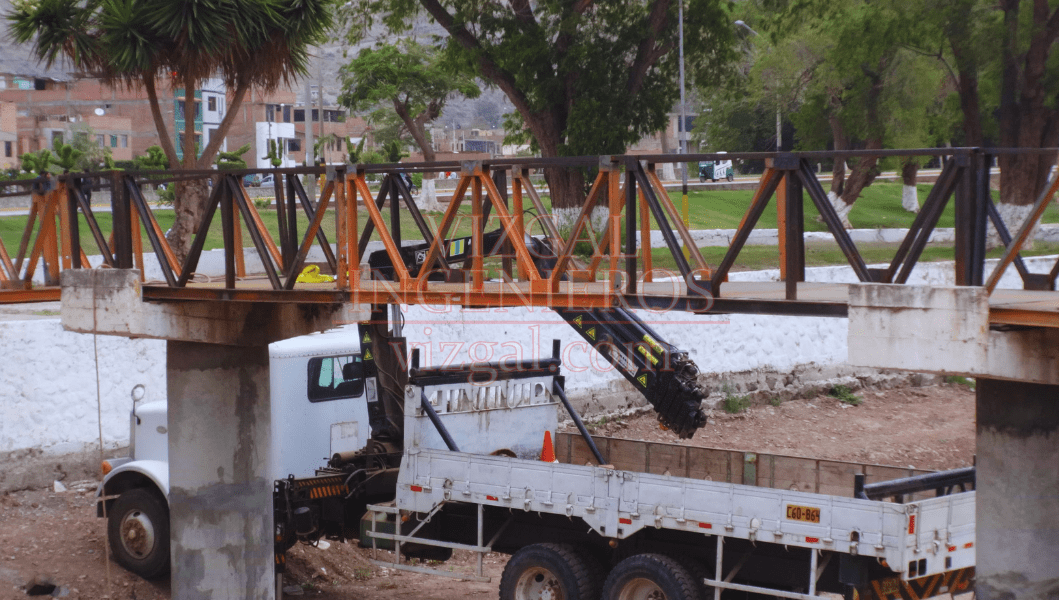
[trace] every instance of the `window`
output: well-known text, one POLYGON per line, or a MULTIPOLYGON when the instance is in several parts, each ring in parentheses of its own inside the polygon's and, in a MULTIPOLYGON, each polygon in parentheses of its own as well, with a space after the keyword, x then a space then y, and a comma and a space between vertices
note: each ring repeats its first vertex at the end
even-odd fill
POLYGON ((291 106, 285 105, 283 108, 283 122, 287 123, 291 123, 291 106))
POLYGON ((287 140, 287 148, 288 152, 297 152, 301 151, 301 143, 300 139, 292 138, 287 140))
POLYGON ((112 148, 116 148, 118 144, 118 136, 113 134, 109 136, 110 138, 110 147, 112 148))
POLYGON ((185 115, 185 102, 182 100, 176 100, 176 119, 181 120, 185 119, 184 113, 185 115))
POLYGON ((55 149, 62 145, 64 140, 63 136, 63 132, 59 131, 52 131, 51 138, 52 148, 55 149))
POLYGON ((294 109, 294 122, 305 122, 305 109, 294 109))
POLYGON ((352 398, 360 396, 364 393, 364 382, 363 377, 347 380, 343 377, 343 367, 350 363, 361 363, 360 357, 356 355, 347 355, 343 356, 323 357, 311 358, 308 364, 308 386, 307 395, 311 403, 344 398, 352 398))
POLYGON ((5 157, 9 158, 13 156, 13 143, 10 141, 5 141, 5 157))
POLYGON ((98 147, 102 148, 105 144, 105 140, 104 135, 100 134, 96 134, 96 143, 98 147))
POLYGON ((275 122, 276 118, 275 111, 276 113, 276 105, 269 104, 265 106, 266 112, 265 120, 268 122, 275 122))
POLYGON ((216 96, 209 96, 207 102, 208 100, 208 111, 217 111, 217 104, 216 100, 217 100, 216 96))
POLYGON ((124 134, 120 136, 120 144, 122 148, 127 148, 128 146, 128 135, 124 134))
POLYGON ((311 111, 311 117, 313 122, 318 122, 319 120, 319 112, 316 108, 311 111))
POLYGON ((2 75, 0 75, 0 90, 6 89, 7 85, 6 76, 2 75))

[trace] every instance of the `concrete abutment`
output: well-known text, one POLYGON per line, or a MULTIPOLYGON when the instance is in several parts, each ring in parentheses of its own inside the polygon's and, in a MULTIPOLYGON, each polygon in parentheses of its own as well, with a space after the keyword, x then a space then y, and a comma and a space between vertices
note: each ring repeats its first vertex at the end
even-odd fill
POLYGON ((991 328, 989 298, 983 287, 928 287, 864 284, 849 287, 849 362, 854 365, 916 370, 944 375, 968 376, 977 378, 976 517, 976 596, 983 600, 1053 600, 1059 597, 1059 330, 1044 328, 991 328))

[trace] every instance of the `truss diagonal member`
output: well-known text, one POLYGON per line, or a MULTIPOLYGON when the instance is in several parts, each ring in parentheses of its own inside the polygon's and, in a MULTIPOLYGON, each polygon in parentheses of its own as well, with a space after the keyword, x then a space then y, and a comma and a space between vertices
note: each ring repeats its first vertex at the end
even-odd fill
POLYGON ((26 285, 31 285, 37 262, 46 251, 45 245, 49 242, 49 238, 54 238, 54 235, 49 235, 49 230, 48 225, 51 224, 51 230, 54 230, 55 209, 57 203, 53 194, 49 193, 43 197, 44 208, 41 214, 40 225, 32 248, 23 279, 26 285))
POLYGON ((675 205, 654 170, 647 170, 646 175, 648 180, 654 189, 662 207, 672 220, 673 227, 681 237, 697 270, 704 272, 704 277, 709 278, 711 273, 709 266, 689 231, 688 226, 684 223, 675 205))
POLYGON ((3 268, 0 271, 0 281, 10 281, 18 278, 17 272, 14 267, 7 250, 1 239, 0 242, 0 264, 3 268))
POLYGON ((563 247, 565 243, 554 222, 554 217, 543 204, 537 191, 530 180, 522 172, 515 178, 520 181, 525 191, 538 214, 537 218, 540 222, 553 249, 558 249, 563 247))
POLYGON ((505 235, 515 252, 518 261, 520 277, 527 277, 531 281, 540 281, 541 277, 526 246, 524 237, 519 235, 519 231, 515 220, 508 211, 498 190, 490 177, 482 176, 482 182, 488 197, 498 214, 505 235))
POLYGON ((268 232, 262 232, 254 221, 251 209, 252 204, 235 176, 229 175, 225 178, 237 207, 246 221, 248 230, 259 256, 260 261, 274 290, 282 287, 277 271, 277 264, 281 269, 281 261, 277 249, 276 253, 271 255, 265 240, 268 232))
POLYGON ((30 248, 29 243, 32 238, 34 228, 44 200, 43 196, 33 193, 31 196, 31 203, 28 217, 24 228, 19 247, 15 264, 15 279, 22 270, 22 266, 27 252, 30 248))
POLYGON ((569 236, 563 245, 549 279, 551 291, 558 290, 558 283, 567 270, 576 241, 584 230, 586 223, 591 217, 593 211, 596 206, 605 178, 604 173, 600 172, 596 177, 569 236))
MULTIPOLYGON (((423 262, 424 266, 432 264, 442 256, 442 250, 441 245, 447 236, 450 227, 454 218, 457 213, 472 178, 471 176, 461 176, 455 191, 432 243, 423 262)), ((415 284, 417 290, 421 290, 426 283, 429 272, 429 268, 422 268, 418 275, 415 284)))
POLYGON ((220 202, 223 186, 214 186, 213 191, 206 205, 206 211, 203 215, 203 219, 196 231, 195 237, 184 261, 176 286, 181 288, 185 286, 191 275, 195 270, 206 240, 207 235, 220 202))
MULTIPOLYGON (((944 204, 947 200, 949 193, 956 180, 956 161, 948 161, 930 191, 922 207, 914 219, 908 233, 902 241, 883 278, 883 283, 892 283, 898 268, 903 264, 912 248, 938 203, 944 204)), ((926 236, 929 238, 929 231, 926 236)))
POLYGON ((168 285, 172 287, 176 287, 180 274, 178 270, 176 258, 163 235, 159 235, 160 229, 154 228, 153 216, 137 185, 131 176, 124 176, 123 181, 135 211, 146 226, 145 228, 152 245, 155 254, 168 285))
MULTIPOLYGON (((962 176, 962 167, 955 166, 950 172, 950 177, 943 182, 939 180, 935 185, 933 203, 929 205, 925 203, 921 213, 925 213, 920 227, 912 240, 903 265, 892 282, 899 284, 906 283, 928 242, 931 234, 935 228, 949 199, 954 193, 962 176)), ((953 164, 957 161, 949 161, 953 164)))
MULTIPOLYGON (((1012 238, 992 198, 986 198, 985 202, 988 216, 992 222, 1005 248, 1011 244, 1012 238)), ((1024 282, 1028 279, 1029 272, 1021 255, 1017 253, 1013 261, 1016 268, 1024 282)))
POLYGON ((986 284, 987 291, 990 295, 994 291, 1007 268, 1021 250, 1033 229, 1042 216, 1048 205, 1059 190, 1059 170, 1052 175, 1051 182, 1039 195, 1030 213, 1026 218, 1014 240, 1008 246, 1004 255, 991 274, 986 284))
POLYGON ((388 230, 378 207, 374 202, 366 183, 362 178, 356 178, 355 184, 369 213, 370 222, 374 224, 383 243, 386 251, 392 263, 402 290, 406 289, 407 284, 410 283, 407 269, 398 249, 395 244, 388 230))
POLYGON ((104 264, 110 267, 114 267, 114 262, 113 257, 106 239, 91 208, 90 204, 81 192, 76 186, 71 186, 70 190, 76 200, 77 204, 84 216, 95 241, 102 254, 104 264))
POLYGON ((236 178, 233 193, 237 190, 241 199, 241 206, 245 206, 244 216, 247 223, 248 229, 252 225, 257 230, 274 262, 281 270, 283 266, 283 260, 280 250, 271 237, 261 218, 259 213, 244 187, 241 179, 236 178))
MULTIPOLYGON (((369 220, 366 224, 358 242, 358 252, 359 256, 364 256, 372 233, 375 231, 375 225, 373 221, 369 220)), ((377 208, 381 210, 390 191, 390 187, 393 183, 391 178, 388 174, 383 180, 378 193, 374 201, 377 208)), ((365 177, 362 172, 357 179, 365 177)), ((356 198, 357 192, 354 192, 353 198, 356 198)), ((354 181, 354 188, 358 185, 354 181)))
POLYGON ((342 290, 350 290, 350 279, 359 280, 359 255, 353 242, 356 238, 357 229, 356 224, 357 211, 355 187, 352 194, 347 193, 351 189, 347 182, 345 168, 338 168, 336 172, 334 191, 335 198, 336 244, 338 251, 335 274, 338 288, 342 290), (353 202, 348 202, 351 197, 353 202))
MULTIPOLYGON (((298 177, 290 174, 288 181, 310 222, 315 220, 316 211, 309 199, 298 177)), ((337 272, 337 260, 331 248, 325 233, 321 228, 317 228, 316 237, 327 262, 329 266, 333 271, 337 272)), ((325 188, 321 193, 321 206, 325 196, 329 197, 331 193, 326 185, 325 188)), ((296 228, 296 222, 289 222, 288 224, 292 233, 296 228)), ((293 204, 293 197, 291 201, 293 204)))
POLYGON ((768 166, 761 176, 752 201, 739 226, 725 255, 714 274, 711 283, 712 293, 719 298, 721 284, 725 279, 736 258, 742 249, 782 178, 782 172, 768 166))
POLYGON ((861 282, 869 282, 873 280, 867 266, 838 215, 819 182, 807 159, 800 159, 797 173, 802 182, 803 187, 807 192, 834 238, 861 282))
MULTIPOLYGON (((659 201, 658 197, 641 168, 636 170, 635 174, 647 205, 652 214, 680 272, 683 279, 688 282, 693 276, 690 266, 679 246, 659 201)), ((641 241, 644 248, 645 254, 650 252, 650 229, 647 230, 646 240, 641 241)))
MULTIPOLYGON (((289 266, 286 274, 283 288, 288 291, 293 289, 298 275, 303 265, 314 240, 321 233, 321 225, 331 197, 327 189, 321 197, 320 203, 313 214, 313 218, 307 230, 293 262, 289 266)), ((337 270, 337 260, 334 266, 337 270)))

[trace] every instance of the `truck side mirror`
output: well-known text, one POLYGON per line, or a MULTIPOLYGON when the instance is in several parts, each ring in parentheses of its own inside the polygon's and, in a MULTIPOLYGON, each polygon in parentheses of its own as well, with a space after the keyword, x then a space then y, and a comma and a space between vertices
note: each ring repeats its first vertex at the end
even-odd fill
POLYGON ((342 370, 342 375, 344 380, 347 381, 359 380, 364 378, 365 372, 363 363, 354 361, 343 365, 342 370))

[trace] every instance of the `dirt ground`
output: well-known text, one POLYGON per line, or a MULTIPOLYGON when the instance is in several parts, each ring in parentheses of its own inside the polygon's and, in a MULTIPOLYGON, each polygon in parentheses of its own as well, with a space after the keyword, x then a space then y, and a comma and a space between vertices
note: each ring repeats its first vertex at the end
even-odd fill
MULTIPOLYGON (((686 444, 710 447, 933 469, 948 469, 972 464, 975 445, 974 394, 968 386, 949 384, 931 387, 857 392, 862 402, 854 407, 829 396, 788 401, 776 406, 753 406, 737 415, 715 410, 708 425, 686 444)), ((94 517, 94 482, 67 483, 68 491, 32 490, 0 495, 0 599, 26 598, 25 584, 35 577, 47 578, 57 587, 52 595, 71 599, 146 600, 170 598, 170 581, 145 582, 107 560, 105 521, 94 517)), ((345 543, 331 543, 327 549, 298 545, 288 553, 288 573, 285 580, 288 598, 401 600, 494 597, 506 558, 492 554, 485 559, 485 575, 493 578, 490 584, 394 571, 369 564, 367 551, 345 543)), ((591 423, 594 434, 654 441, 678 442, 670 432, 660 430, 650 413, 629 418, 591 423)), ((430 566, 454 575, 473 573, 475 560, 470 553, 457 553, 452 561, 430 566)))

